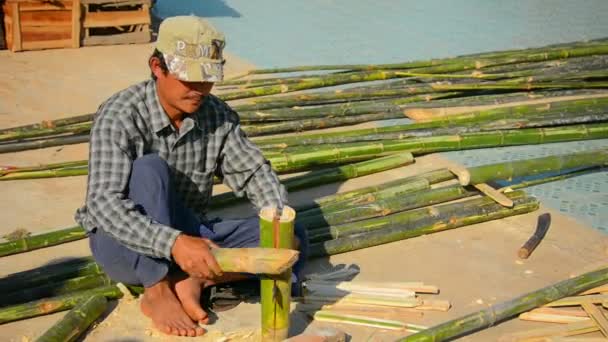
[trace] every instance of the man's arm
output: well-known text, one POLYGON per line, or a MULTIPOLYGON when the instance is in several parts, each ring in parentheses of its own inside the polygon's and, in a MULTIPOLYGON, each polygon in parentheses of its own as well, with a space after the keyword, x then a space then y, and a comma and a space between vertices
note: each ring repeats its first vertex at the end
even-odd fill
POLYGON ((127 191, 132 164, 135 157, 130 145, 128 134, 129 122, 121 121, 119 113, 102 113, 96 121, 91 131, 89 158, 89 173, 86 202, 89 220, 97 227, 99 227, 125 245, 136 252, 155 257, 170 259, 172 246, 180 232, 175 229, 155 222, 149 217, 139 212, 136 207, 134 202, 127 198, 127 191))
POLYGON ((224 177, 224 182, 232 189, 236 196, 242 197, 245 191, 252 204, 259 209, 265 206, 283 207, 287 202, 287 194, 284 187, 280 182, 276 174, 271 168, 270 164, 263 155, 259 148, 257 147, 248 139, 238 123, 235 123, 232 129, 227 136, 223 150, 221 154, 221 171, 224 177))

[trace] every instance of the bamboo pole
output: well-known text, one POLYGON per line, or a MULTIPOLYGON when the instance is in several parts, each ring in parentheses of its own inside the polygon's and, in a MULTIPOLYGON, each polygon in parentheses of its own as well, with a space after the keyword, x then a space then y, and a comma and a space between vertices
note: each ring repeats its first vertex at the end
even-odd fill
POLYGON ((64 118, 47 121, 43 121, 39 123, 20 126, 8 128, 0 129, 0 135, 3 135, 7 133, 20 132, 25 132, 33 130, 43 129, 70 125, 77 124, 89 121, 93 121, 94 113, 90 113, 92 114, 87 114, 64 118))
MULTIPOLYGON (((317 257, 342 253, 396 241, 445 230, 506 217, 530 212, 538 209, 539 204, 536 199, 526 196, 521 192, 517 191, 505 194, 515 202, 514 208, 505 208, 487 197, 475 199, 439 206, 433 206, 405 212, 381 218, 357 222, 357 224, 334 226, 333 233, 341 237, 321 242, 311 244, 309 248, 309 257, 317 257), (344 228, 348 226, 348 234, 344 228)), ((310 240, 319 232, 310 232, 310 240)))
POLYGON ((517 177, 534 175, 549 172, 560 172, 571 169, 603 166, 608 163, 608 149, 597 149, 599 150, 587 151, 529 159, 512 161, 501 163, 483 165, 462 170, 457 174, 460 184, 464 186, 471 184, 485 183, 491 180, 512 179, 517 177))
POLYGON ((75 291, 79 291, 98 287, 110 285, 112 281, 104 274, 91 274, 78 277, 55 281, 34 287, 29 287, 24 283, 24 288, 8 293, 4 293, 0 300, 0 307, 10 305, 15 305, 45 298, 68 294, 75 291))
MULTIPOLYGON (((288 191, 296 190, 346 180, 384 171, 411 164, 414 160, 411 153, 405 152, 369 160, 361 162, 313 171, 303 175, 292 177, 282 181, 282 183, 288 191)), ((233 193, 230 192, 213 196, 210 205, 213 207, 221 207, 235 202, 239 200, 233 193)))
MULTIPOLYGON (((291 297, 291 268, 279 275, 261 279, 261 289, 260 298, 262 309, 262 335, 264 341, 281 341, 287 338, 289 326, 289 317, 291 297)), ((260 219, 260 247, 280 249, 290 249, 294 248, 294 227, 295 211, 289 207, 283 207, 280 214, 278 208, 266 207, 261 210, 259 215, 260 219)))
POLYGON ((301 217, 298 217, 297 222, 310 229, 318 227, 329 226, 348 223, 365 219, 381 216, 387 216, 399 212, 450 201, 476 195, 476 192, 467 190, 461 186, 450 186, 406 194, 402 196, 390 197, 362 205, 360 205, 355 201, 352 205, 340 206, 333 211, 326 210, 322 207, 318 210, 319 214, 301 217))
POLYGON ((573 295, 608 282, 608 268, 602 268, 602 269, 577 276, 523 295, 513 299, 467 315, 441 324, 410 336, 405 337, 400 341, 441 341, 465 335, 471 332, 481 329, 489 327, 497 323, 534 308, 540 306, 567 296, 573 295))
POLYGON ((10 322, 40 316, 71 309, 83 301, 97 295, 105 297, 108 299, 115 299, 120 298, 124 295, 119 288, 113 285, 101 287, 50 298, 43 299, 23 304, 0 308, 0 324, 4 324, 10 322))
POLYGON ((14 254, 47 247, 85 238, 87 235, 86 231, 81 226, 72 227, 27 237, 11 241, 0 243, 0 257, 14 254))
POLYGON ((76 306, 59 321, 35 341, 40 342, 49 342, 64 341, 68 342, 73 341, 86 331, 91 324, 107 309, 107 299, 103 296, 99 295, 95 295, 91 297, 84 299, 81 303, 76 306))
POLYGON ((94 262, 92 257, 85 257, 70 260, 55 264, 50 264, 33 269, 12 274, 0 278, 0 293, 6 293, 20 290, 26 288, 32 288, 67 279, 72 278, 95 274, 103 274, 102 269, 94 262))
POLYGON ((18 152, 27 150, 58 146, 82 143, 89 142, 89 135, 87 134, 85 135, 76 135, 54 138, 47 139, 43 140, 37 140, 22 142, 9 143, 0 145, 0 153, 18 152))
POLYGON ((42 128, 23 131, 19 131, 7 132, 0 134, 0 142, 17 141, 21 140, 55 135, 66 134, 79 134, 88 133, 92 125, 92 122, 85 122, 77 124, 65 126, 55 127, 42 128))

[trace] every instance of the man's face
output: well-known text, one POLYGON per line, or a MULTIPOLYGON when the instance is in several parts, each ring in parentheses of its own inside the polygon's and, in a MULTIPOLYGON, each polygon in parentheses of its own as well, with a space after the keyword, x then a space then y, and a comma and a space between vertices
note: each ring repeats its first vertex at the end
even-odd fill
POLYGON ((160 67, 160 63, 157 58, 152 58, 150 65, 152 71, 157 78, 157 89, 163 106, 169 106, 164 110, 171 111, 175 111, 185 113, 193 113, 198 109, 204 99, 211 92, 214 82, 188 82, 179 80, 168 72, 165 74, 160 67))

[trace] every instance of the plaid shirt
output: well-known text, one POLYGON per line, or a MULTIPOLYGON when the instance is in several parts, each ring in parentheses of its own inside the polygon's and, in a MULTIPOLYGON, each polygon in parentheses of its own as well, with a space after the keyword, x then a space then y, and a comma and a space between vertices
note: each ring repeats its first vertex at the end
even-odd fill
POLYGON ((150 80, 135 85, 116 94, 99 107, 90 136, 88 185, 85 205, 76 211, 75 220, 89 231, 99 227, 122 243, 136 252, 155 257, 171 259, 171 250, 179 231, 154 221, 137 210, 134 202, 127 198, 127 189, 133 160, 150 153, 156 153, 168 163, 178 195, 184 203, 203 219, 212 193, 214 173, 220 176, 238 197, 246 194, 255 207, 280 206, 287 200, 285 190, 259 149, 248 140, 240 127, 238 115, 226 104, 213 95, 207 96, 197 112, 185 117, 179 130, 174 128, 159 102, 155 81, 150 80))

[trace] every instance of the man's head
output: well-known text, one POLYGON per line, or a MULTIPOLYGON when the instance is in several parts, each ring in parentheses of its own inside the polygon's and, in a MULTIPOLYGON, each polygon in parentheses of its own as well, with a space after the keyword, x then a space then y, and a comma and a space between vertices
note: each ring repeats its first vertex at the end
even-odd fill
POLYGON ((214 83, 223 79, 223 68, 224 60, 222 54, 225 43, 224 35, 218 31, 209 23, 201 18, 193 16, 179 16, 165 19, 160 26, 155 52, 149 59, 149 64, 153 77, 156 81, 161 102, 166 110, 187 113, 191 113, 197 110, 205 96, 209 94, 214 83))

